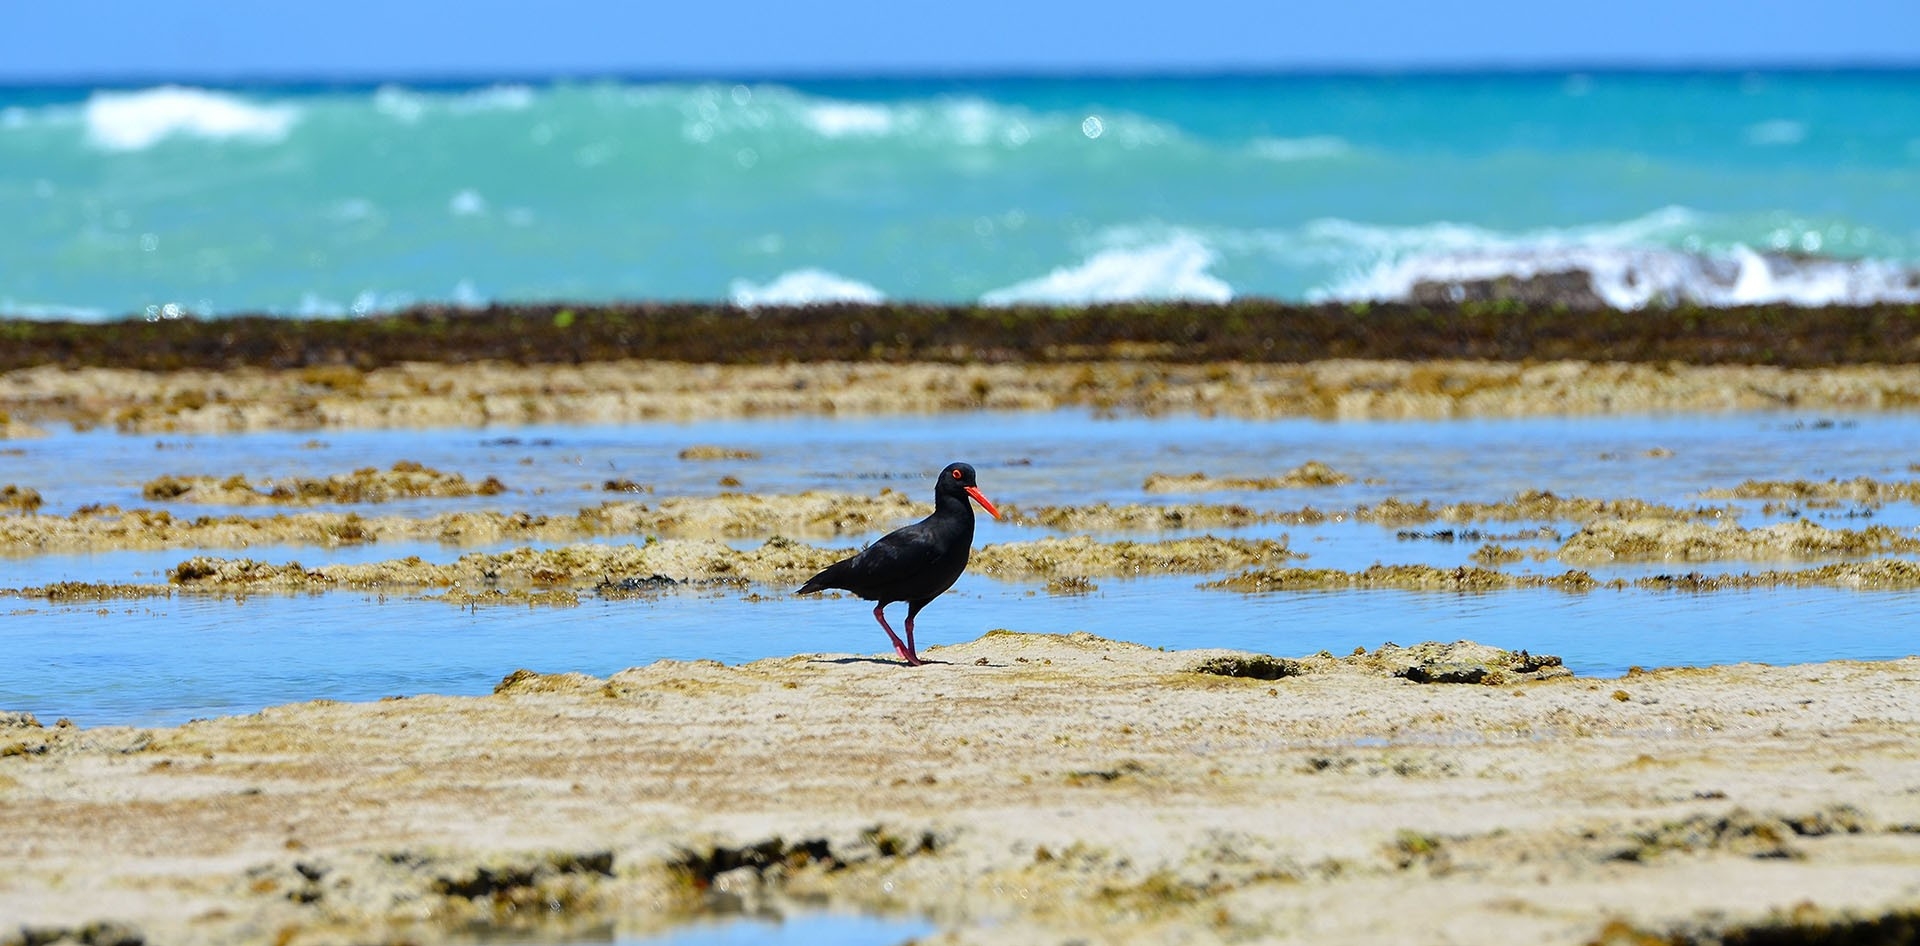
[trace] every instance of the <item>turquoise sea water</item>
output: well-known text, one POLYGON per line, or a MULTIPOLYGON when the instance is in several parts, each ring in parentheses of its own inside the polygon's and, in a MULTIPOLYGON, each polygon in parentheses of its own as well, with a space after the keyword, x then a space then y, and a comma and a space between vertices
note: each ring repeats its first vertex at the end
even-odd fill
POLYGON ((1679 295, 1704 301, 1920 299, 1920 71, 969 79, 240 87, 0 88, 0 315, 97 318, 266 311, 291 315, 358 315, 425 301, 684 299, 784 303, 843 298, 997 302, 1268 296, 1287 299, 1396 297, 1420 279, 1585 268, 1605 298, 1627 306, 1679 295))

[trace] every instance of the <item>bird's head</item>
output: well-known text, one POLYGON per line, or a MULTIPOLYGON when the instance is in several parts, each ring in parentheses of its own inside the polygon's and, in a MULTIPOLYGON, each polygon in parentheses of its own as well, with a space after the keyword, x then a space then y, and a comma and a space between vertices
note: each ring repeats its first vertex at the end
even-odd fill
POLYGON ((977 503, 995 519, 999 519, 1000 515, 992 503, 982 494, 977 485, 975 470, 971 465, 963 462, 954 462, 944 468, 940 474, 937 489, 944 491, 955 490, 963 493, 977 503))

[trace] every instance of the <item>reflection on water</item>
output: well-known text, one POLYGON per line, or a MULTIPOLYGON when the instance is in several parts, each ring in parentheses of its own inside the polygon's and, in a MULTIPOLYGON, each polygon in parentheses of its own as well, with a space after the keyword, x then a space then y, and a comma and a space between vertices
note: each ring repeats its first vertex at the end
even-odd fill
MULTIPOLYGON (((717 494, 726 475, 753 492, 930 490, 929 474, 952 458, 974 462, 986 492, 1002 505, 1207 501, 1278 510, 1340 510, 1386 498, 1494 501, 1527 490, 1694 505, 1701 490, 1753 479, 1909 478, 1920 417, 1869 414, 1825 424, 1783 415, 1393 422, 1246 421, 1185 418, 1100 420, 1069 413, 747 421, 590 427, 137 438, 95 431, 16 443, 24 453, 0 457, 0 480, 39 489, 53 514, 98 502, 166 508, 178 516, 274 513, 146 502, 140 484, 160 474, 324 475, 408 459, 477 479, 496 475, 513 490, 495 498, 408 501, 359 511, 419 516, 466 507, 567 514, 613 497, 600 484, 624 477, 655 487, 651 497, 717 494), (1355 477, 1346 487, 1158 496, 1140 490, 1150 472, 1269 476, 1314 459, 1355 477), (677 452, 699 442, 754 450, 758 459, 686 463, 677 452)), ((338 592, 318 597, 173 598, 79 606, 9 598, 0 627, 0 707, 89 724, 173 722, 313 698, 357 700, 418 693, 483 694, 514 668, 607 674, 665 657, 736 662, 808 651, 878 653, 885 642, 860 601, 788 597, 784 588, 755 588, 759 598, 696 589, 623 602, 586 598, 578 607, 462 609, 438 602, 338 592)), ((926 645, 967 641, 994 627, 1037 632, 1085 631, 1154 646, 1240 648, 1289 655, 1457 638, 1560 655, 1580 674, 1618 674, 1630 666, 1893 657, 1909 654, 1920 594, 1801 588, 1695 594, 1603 590, 1577 595, 1546 589, 1478 595, 1381 591, 1244 594, 1196 588, 1211 575, 1097 579, 1091 595, 1050 597, 1041 586, 970 575, 923 614, 917 629, 926 645)), ((1344 521, 1313 527, 1263 526, 1219 535, 1287 536, 1309 566, 1359 570, 1376 562, 1464 566, 1481 543, 1396 539, 1396 528, 1344 521)), ((64 581, 158 581, 193 549, 0 558, 5 588, 64 581)), ((315 565, 407 557, 449 561, 468 549, 400 542, 339 548, 259 547, 210 554, 315 565)), ((1649 563, 1592 570, 1601 579, 1677 571, 1747 571, 1764 563, 1649 563)), ((1912 533, 1920 510, 1897 503, 1831 526, 1890 525, 1912 533)), ((1013 541, 1047 533, 982 520, 978 543, 1013 541)), ((1508 571, 1559 572, 1564 564, 1528 559, 1508 571)), ((1758 503, 1738 503, 1744 525, 1763 525, 1758 503)), ((830 544, 853 546, 873 536, 850 536, 830 544)), ((1549 541, 1506 544, 1551 550, 1549 541)))

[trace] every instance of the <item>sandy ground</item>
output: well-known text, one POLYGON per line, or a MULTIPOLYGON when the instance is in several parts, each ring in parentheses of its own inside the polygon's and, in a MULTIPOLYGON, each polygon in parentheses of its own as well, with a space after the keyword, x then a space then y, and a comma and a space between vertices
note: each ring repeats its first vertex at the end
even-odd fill
POLYGON ((828 908, 929 916, 942 943, 1484 943, 1697 942, 1760 927, 1852 933, 1914 925, 1920 903, 1920 661, 1661 670, 1596 681, 1466 644, 1216 665, 1277 680, 1191 672, 1221 651, 1164 652, 1092 637, 991 633, 973 643, 929 649, 923 669, 864 655, 806 654, 745 665, 663 662, 602 679, 515 673, 489 698, 414 697, 367 704, 304 703, 162 730, 0 727, 0 942, 289 943, 439 941, 484 930, 636 932, 715 912, 828 908), (1481 684, 1411 682, 1406 668, 1489 671, 1481 684))

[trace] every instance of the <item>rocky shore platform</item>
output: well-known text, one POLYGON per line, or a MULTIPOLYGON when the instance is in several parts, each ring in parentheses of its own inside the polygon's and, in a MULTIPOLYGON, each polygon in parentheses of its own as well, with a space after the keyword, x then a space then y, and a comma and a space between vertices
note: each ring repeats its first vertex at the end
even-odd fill
POLYGON ((487 697, 420 696, 360 704, 310 702, 164 729, 47 727, 16 714, 0 726, 0 943, 436 943, 509 935, 547 941, 655 931, 703 917, 829 910, 928 918, 938 943, 1881 943, 1910 941, 1920 921, 1920 661, 1652 669, 1600 681, 1572 676, 1553 658, 1459 642, 1285 658, 1221 651, 1167 652, 1098 637, 995 631, 967 644, 930 648, 925 668, 860 654, 805 654, 742 665, 664 661, 602 678, 514 671, 487 697))

